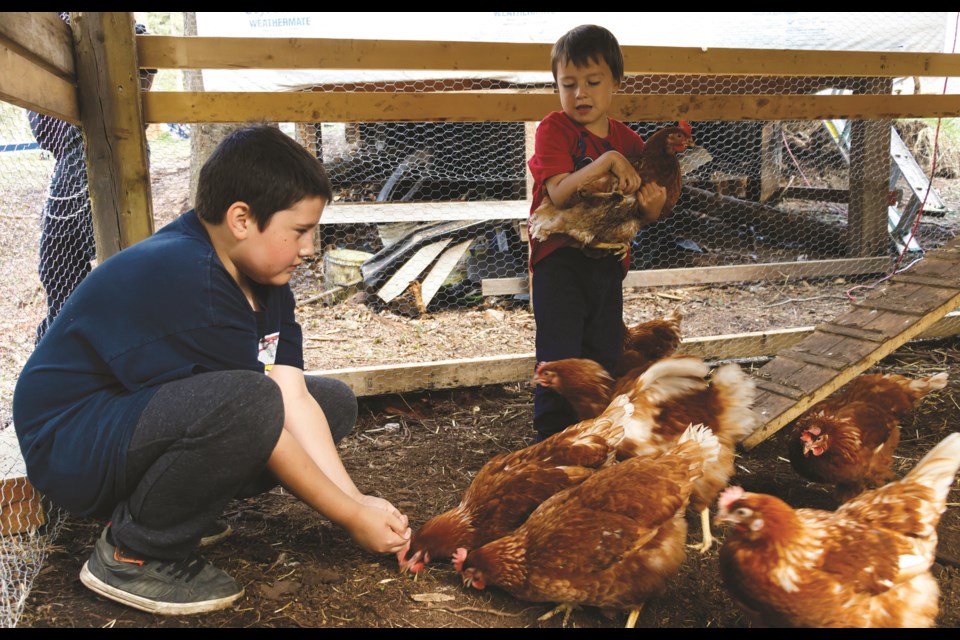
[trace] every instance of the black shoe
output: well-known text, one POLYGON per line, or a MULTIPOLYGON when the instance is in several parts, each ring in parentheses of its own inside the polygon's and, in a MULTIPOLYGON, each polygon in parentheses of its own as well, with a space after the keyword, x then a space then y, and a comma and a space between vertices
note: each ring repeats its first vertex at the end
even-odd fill
POLYGON ((218 519, 205 529, 202 537, 199 543, 200 547, 212 545, 228 537, 232 534, 233 530, 229 523, 222 519, 218 519))
POLYGON ((186 615, 207 612, 226 608, 245 593, 230 576, 198 556, 178 561, 168 561, 133 558, 107 541, 108 528, 105 528, 90 558, 81 569, 80 578, 83 584, 100 595, 126 605, 155 614, 168 615, 186 615))

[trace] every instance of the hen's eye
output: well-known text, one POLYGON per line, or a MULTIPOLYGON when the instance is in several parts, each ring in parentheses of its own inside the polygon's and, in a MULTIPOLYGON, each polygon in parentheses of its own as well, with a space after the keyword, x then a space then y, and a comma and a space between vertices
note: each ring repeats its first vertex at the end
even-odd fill
POLYGON ((748 508, 744 507, 739 507, 741 508, 736 509, 735 514, 740 517, 747 517, 752 515, 752 510, 748 508))

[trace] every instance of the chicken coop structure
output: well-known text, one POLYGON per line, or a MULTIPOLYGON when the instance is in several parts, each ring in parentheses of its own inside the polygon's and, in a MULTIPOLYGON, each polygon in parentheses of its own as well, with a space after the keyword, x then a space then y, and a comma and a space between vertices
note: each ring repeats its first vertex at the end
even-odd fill
MULTIPOLYGON (((203 127, 259 121, 279 123, 322 160, 339 194, 321 218, 317 258, 297 293, 301 309, 328 308, 330 313, 305 324, 305 336, 328 348, 328 356, 307 359, 311 372, 338 377, 360 396, 529 381, 534 365, 527 293, 526 238, 530 182, 525 168, 537 122, 559 106, 548 70, 552 40, 575 24, 549 23, 557 32, 532 43, 512 14, 496 15, 504 42, 478 28, 460 40, 346 38, 333 28, 323 37, 299 37, 277 28, 246 37, 133 34, 130 13, 80 12, 66 25, 53 13, 0 13, 0 98, 9 106, 51 115, 83 129, 98 261, 148 236, 162 223, 152 182, 164 168, 165 152, 190 155, 191 140, 150 139, 158 127, 189 126, 195 139, 203 127), (470 349, 425 349, 424 340, 450 341, 427 320, 451 312, 478 319, 470 349), (140 69, 180 74, 202 71, 204 87, 139 89, 140 69), (281 88, 250 88, 230 73, 301 74, 281 88), (365 293, 365 310, 338 310, 348 295, 365 293), (525 329, 517 340, 497 339, 511 321, 525 329), (311 81, 306 72, 319 70, 344 76, 311 81), (386 324, 384 338, 369 329, 386 324), (213 82, 222 73, 229 91, 213 82)), ((960 57, 943 44, 954 36, 956 13, 892 15, 861 26, 848 45, 823 46, 823 40, 801 40, 808 13, 764 31, 772 43, 723 46, 686 43, 674 29, 643 45, 630 40, 624 14, 604 18, 623 43, 626 77, 611 114, 645 135, 679 119, 690 121, 703 154, 689 158, 677 214, 638 235, 625 289, 664 291, 654 306, 630 308, 631 322, 647 318, 678 299, 677 288, 748 287, 761 283, 809 281, 815 289, 842 277, 849 284, 892 272, 902 255, 923 259, 915 273, 896 275, 887 287, 848 308, 846 298, 813 324, 685 336, 680 351, 713 360, 773 358, 757 375, 766 423, 747 444, 751 447, 909 339, 956 335, 960 267, 946 234, 917 244, 911 233, 920 216, 945 216, 957 207, 931 192, 926 158, 900 148, 907 136, 894 125, 907 119, 960 118, 960 94, 905 92, 903 79, 938 81, 960 76, 960 57)), ((5 532, 33 532, 50 514, 14 467, 0 495, 5 532)), ((764 32, 761 14, 745 14, 754 28, 742 32, 764 32)), ((29 354, 28 345, 16 359, 20 366, 29 354)), ((20 307, 36 314, 36 300, 20 307)))

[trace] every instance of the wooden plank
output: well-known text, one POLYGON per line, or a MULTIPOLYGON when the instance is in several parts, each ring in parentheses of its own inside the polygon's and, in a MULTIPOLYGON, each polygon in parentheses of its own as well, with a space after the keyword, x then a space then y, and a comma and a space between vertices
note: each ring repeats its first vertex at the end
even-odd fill
POLYGON ((80 125, 80 114, 76 86, 26 58, 4 44, 0 44, 0 100, 34 111, 59 118, 76 125, 80 125))
POLYGON ((693 337, 684 338, 678 348, 678 354, 695 355, 704 359, 741 359, 773 354, 782 349, 791 347, 810 334, 813 328, 807 327, 742 333, 737 335, 693 337))
POLYGON ((901 303, 893 302, 886 302, 881 300, 871 299, 867 299, 862 301, 852 303, 853 306, 866 309, 883 311, 916 317, 921 317, 926 314, 922 308, 904 308, 901 303))
POLYGON ((45 524, 46 520, 44 509, 40 494, 36 492, 26 477, 10 477, 0 480, 0 535, 9 535, 29 532, 45 524))
POLYGON ((321 225, 342 224, 368 224, 418 221, 423 222, 464 220, 526 220, 529 215, 529 202, 522 200, 516 201, 476 201, 361 203, 344 203, 336 202, 325 209, 320 221, 321 225))
POLYGON ((755 378, 754 382, 758 388, 762 389, 769 392, 796 400, 801 398, 805 395, 804 391, 795 387, 779 384, 768 380, 755 378))
MULTIPOLYGON (((357 396, 367 396, 486 385, 529 381, 536 363, 535 353, 526 353, 455 360, 393 365, 374 365, 366 367, 308 371, 307 375, 319 375, 336 378, 348 384, 357 396)), ((683 338, 677 353, 693 355, 709 360, 743 359, 770 356, 781 348, 787 348, 800 342, 814 331, 813 326, 773 331, 721 336, 683 338)), ((937 339, 960 334, 960 313, 954 313, 942 319, 920 333, 918 337, 922 339, 937 339)), ((783 403, 763 398, 770 394, 761 391, 757 396, 756 408, 759 414, 772 420, 795 405, 795 400, 778 396, 783 403)))
POLYGON ((893 277, 893 281, 902 283, 951 289, 960 289, 960 275, 956 275, 951 280, 929 276, 902 274, 893 277))
MULTIPOLYGON (((546 71, 552 45, 542 43, 376 40, 302 38, 264 38, 144 36, 136 39, 142 66, 155 68, 264 69, 398 69, 411 70, 546 71)), ((813 55, 806 51, 789 50, 647 46, 622 46, 626 74, 647 74, 845 76, 899 77, 920 76, 960 76, 960 63, 955 55, 938 53, 861 52, 855 51, 818 51, 813 55)))
POLYGON ((472 244, 477 240, 472 238, 446 249, 423 280, 421 296, 424 306, 428 305, 446 279, 472 244))
MULTIPOLYGON (((197 92, 160 91, 146 93, 143 97, 145 123, 241 123, 260 120, 287 122, 384 122, 388 121, 517 122, 537 121, 558 107, 557 96, 551 92, 466 91, 462 92, 197 92)), ((613 97, 610 114, 623 121, 652 121, 675 120, 678 116, 691 120, 753 121, 834 119, 867 120, 902 118, 960 117, 960 95, 719 95, 701 94, 631 95, 619 94, 613 97)))
POLYGON ((69 25, 55 12, 0 12, 0 44, 5 45, 53 74, 72 84, 76 77, 74 60, 72 34, 69 25))
POLYGON ((857 338, 863 340, 868 340, 874 342, 882 342, 887 338, 884 334, 880 332, 868 330, 853 326, 824 322, 815 328, 820 331, 857 338))
POLYGON ((451 238, 446 238, 436 242, 426 245, 417 250, 397 271, 376 294, 385 302, 389 302, 405 290, 413 280, 421 274, 450 242, 451 238))
POLYGON ((816 201, 838 203, 847 203, 849 200, 849 191, 846 189, 839 189, 791 186, 782 190, 779 195, 779 199, 795 199, 809 201, 816 201))
MULTIPOLYGON (((623 281, 623 287, 678 286, 793 278, 823 277, 827 276, 881 273, 889 269, 892 263, 889 257, 824 260, 801 262, 767 263, 752 265, 730 265, 713 267, 630 271, 623 281)), ((527 278, 483 279, 482 286, 483 295, 507 295, 527 292, 527 278)))
MULTIPOLYGON (((870 312, 860 317, 871 319, 863 323, 864 328, 877 330, 880 325, 889 330, 889 338, 881 343, 875 343, 872 351, 855 363, 838 372, 815 391, 799 399, 796 404, 771 418, 743 441, 743 448, 749 450, 788 424, 816 403, 822 400, 901 346, 929 329, 960 304, 960 291, 945 299, 925 298, 930 304, 919 317, 905 318, 903 308, 896 311, 870 312)), ((753 375, 781 382, 776 376, 782 374, 787 381, 794 381, 798 387, 817 376, 805 371, 802 379, 787 374, 780 358, 776 357, 761 368, 753 375), (777 371, 772 376, 768 371, 777 371)), ((960 237, 948 244, 948 251, 960 245, 960 237)), ((868 296, 864 303, 868 304, 874 301, 868 296)), ((910 313, 921 313, 920 309, 911 309, 910 313)), ((873 296, 882 296, 886 292, 880 291, 873 296)), ((837 324, 849 324, 838 319, 837 324)), ((850 317, 849 313, 841 317, 850 317)))
POLYGON ((83 12, 71 15, 76 45, 79 95, 87 156, 87 167, 98 261, 102 262, 119 251, 153 234, 153 213, 146 140, 141 109, 139 75, 134 45, 134 20, 130 12, 83 12))
POLYGON ((784 357, 806 363, 828 368, 839 371, 845 368, 849 364, 847 361, 818 355, 795 349, 789 349, 777 352, 778 357, 784 357))
POLYGON ((316 375, 335 378, 347 384, 358 397, 429 390, 512 383, 532 379, 535 365, 535 354, 525 354, 438 361, 430 363, 387 365, 331 370, 309 371, 306 375, 316 375))

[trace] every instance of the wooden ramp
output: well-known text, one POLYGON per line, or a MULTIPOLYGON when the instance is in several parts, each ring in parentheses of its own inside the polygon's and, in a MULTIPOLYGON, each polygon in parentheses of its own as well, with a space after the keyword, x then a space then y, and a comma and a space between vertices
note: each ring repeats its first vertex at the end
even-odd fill
POLYGON ((762 425, 742 443, 749 450, 791 422, 814 404, 825 398, 907 342, 914 338, 960 305, 960 237, 939 249, 930 251, 920 263, 908 272, 893 277, 880 285, 861 301, 852 304, 852 309, 832 321, 818 325, 813 333, 791 347, 781 351, 768 363, 753 373, 758 388, 754 408, 761 416, 762 425))

